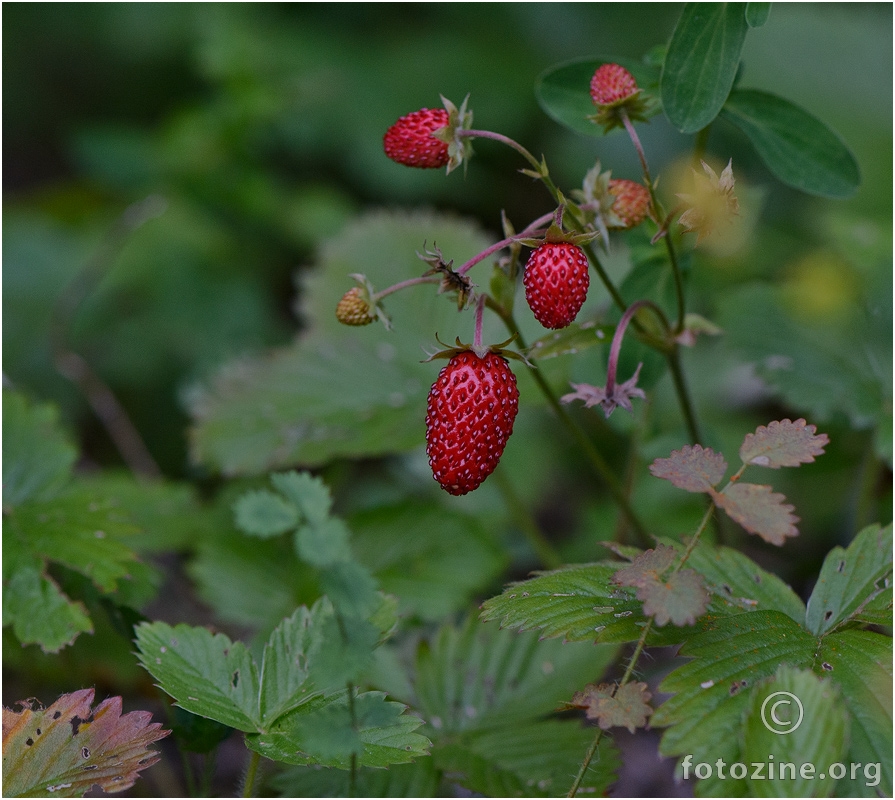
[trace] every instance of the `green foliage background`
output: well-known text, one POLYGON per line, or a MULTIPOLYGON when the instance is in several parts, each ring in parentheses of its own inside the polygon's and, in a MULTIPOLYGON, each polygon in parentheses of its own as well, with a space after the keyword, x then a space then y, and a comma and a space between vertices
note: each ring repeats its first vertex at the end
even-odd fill
MULTIPOLYGON (((340 329, 331 311, 353 272, 367 272, 378 287, 419 273, 424 239, 460 263, 500 236, 500 209, 519 227, 552 208, 544 189, 520 174, 517 154, 481 140, 466 175, 403 169, 382 155, 381 134, 403 113, 470 94, 477 127, 500 131, 547 158, 557 184, 573 189, 597 157, 617 177, 638 178, 640 167, 625 135, 583 138, 554 123, 537 105, 532 88, 542 70, 565 59, 611 55, 636 59, 669 37, 682 7, 677 4, 11 4, 4 13, 4 384, 19 393, 4 401, 4 421, 23 419, 45 446, 31 452, 32 485, 4 482, 4 507, 20 507, 12 533, 23 538, 42 503, 68 525, 97 526, 94 515, 111 515, 104 574, 74 556, 55 560, 53 538, 3 552, 37 595, 60 603, 53 586, 72 599, 70 628, 53 631, 51 650, 89 629, 57 655, 47 655, 18 627, 4 627, 4 690, 7 701, 92 686, 142 708, 156 692, 133 657, 128 627, 141 618, 220 626, 259 650, 280 621, 320 595, 319 578, 278 539, 250 539, 236 528, 232 504, 247 490, 266 490, 269 469, 318 468, 350 530, 355 557, 398 602, 412 634, 445 649, 458 633, 437 623, 454 621, 540 565, 506 505, 507 485, 524 501, 567 563, 604 558, 596 542, 613 538, 617 513, 526 376, 519 374, 523 409, 498 474, 468 498, 447 498, 431 480, 422 447, 424 394, 438 369, 419 362, 437 331, 444 340, 471 336, 471 321, 423 287, 387 299, 397 331, 340 329), (53 366, 53 320, 73 278, 99 262, 101 278, 72 319, 66 338, 118 396, 162 469, 166 481, 146 488, 135 483, 84 398, 53 366), (108 238, 125 209, 155 195, 161 211, 116 244, 108 238), (21 395, 39 404, 30 417, 21 395), (133 581, 118 580, 130 562, 133 581)), ((726 250, 693 254, 689 307, 724 328, 723 337, 703 337, 683 361, 709 446, 733 453, 745 433, 773 419, 805 417, 831 438, 827 454, 814 465, 773 477, 802 518, 800 537, 774 550, 731 528, 730 540, 807 597, 828 549, 848 543, 865 524, 891 520, 892 8, 882 4, 776 4, 766 25, 748 32, 737 86, 774 92, 800 105, 837 131, 858 157, 863 185, 853 198, 834 201, 802 194, 776 182, 736 128, 720 121, 707 148, 722 164, 733 153, 745 236, 726 250)), ((618 469, 624 468, 628 435, 639 428, 639 458, 632 475, 636 507, 653 533, 674 538, 693 530, 702 510, 699 500, 647 475, 645 466, 686 441, 668 377, 646 363, 651 405, 605 425, 588 411, 578 417, 618 469)), ((636 232, 616 246, 607 266, 633 296, 656 284, 636 232)), ((690 142, 659 116, 639 130, 655 174, 689 152, 690 142)), ((553 385, 602 381, 606 349, 543 361, 553 385)), ((441 764, 480 769, 481 733, 441 747, 441 764)), ((395 771, 400 791, 431 786, 433 776, 395 771)), ((285 794, 314 783, 307 774, 284 773, 277 778, 285 794)), ((417 701, 409 687, 380 685, 403 702, 417 701)), ((594 316, 606 297, 594 288, 583 315, 594 316)), ((518 313, 529 340, 541 334, 522 306, 518 313)), ((487 264, 472 273, 486 284, 487 264)), ((482 782, 480 791, 512 790, 482 782)))

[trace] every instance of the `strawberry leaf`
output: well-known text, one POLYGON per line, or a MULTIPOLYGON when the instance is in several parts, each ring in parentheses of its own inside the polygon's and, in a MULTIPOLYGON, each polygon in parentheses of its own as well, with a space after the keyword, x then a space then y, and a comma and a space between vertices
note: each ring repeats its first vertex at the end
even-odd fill
POLYGON ((759 426, 754 434, 747 434, 739 451, 740 457, 744 464, 767 467, 774 469, 782 467, 795 467, 801 464, 813 462, 816 456, 823 454, 825 445, 830 442, 826 434, 816 435, 816 426, 807 424, 803 418, 793 422, 788 419, 772 422, 767 426, 759 426))
POLYGON ((562 637, 567 641, 615 642, 636 641, 640 634, 640 626, 644 621, 640 604, 631 594, 613 585, 612 578, 618 570, 618 562, 603 562, 586 565, 579 565, 541 574, 530 580, 509 585, 501 595, 489 599, 483 605, 482 620, 500 620, 501 626, 522 630, 538 629, 547 637, 562 637))
POLYGON ((305 521, 312 525, 322 525, 329 516, 332 504, 330 490, 321 479, 306 472, 300 472, 291 471, 284 473, 275 473, 270 476, 271 482, 276 489, 298 508, 305 521))
POLYGON ((798 531, 794 524, 800 520, 791 513, 795 508, 784 502, 786 498, 781 494, 773 492, 770 486, 745 483, 737 483, 728 487, 722 492, 713 494, 714 502, 747 531, 756 534, 771 544, 782 545, 787 537, 798 536, 798 531))
POLYGON ((637 589, 637 598, 643 601, 643 613, 653 618, 656 624, 661 627, 670 621, 676 626, 692 625, 706 610, 709 599, 702 577, 692 569, 683 569, 661 581, 646 580, 637 589))
POLYGON ((630 566, 618 570, 613 577, 613 582, 622 586, 640 587, 657 581, 666 570, 673 564, 677 557, 677 551, 673 547, 658 543, 657 548, 648 550, 636 556, 630 566))
POLYGON ((351 558, 350 533, 344 522, 337 518, 329 518, 318 524, 306 524, 301 526, 295 534, 295 546, 297 554, 303 561, 316 567, 329 567, 341 562, 346 562, 351 558))
POLYGON ((863 529, 846 549, 835 547, 828 553, 808 604, 806 619, 807 628, 819 636, 851 621, 878 596, 891 593, 890 584, 886 579, 892 575, 892 529, 890 525, 885 528, 875 525, 863 529))
POLYGON ((672 452, 669 458, 657 458, 650 466, 650 472, 655 476, 669 481, 678 488, 691 492, 710 492, 717 483, 723 478, 727 468, 727 464, 722 455, 699 445, 690 446, 686 445, 681 450, 672 452))
POLYGON ((615 727, 625 727, 633 734, 636 728, 644 728, 654 709, 648 704, 652 696, 646 684, 641 682, 631 682, 621 686, 610 684, 590 684, 582 691, 573 696, 572 705, 586 709, 586 718, 598 721, 599 728, 606 730, 615 727))
POLYGON ((247 534, 264 538, 278 535, 295 528, 298 521, 298 513, 294 505, 286 501, 279 495, 267 490, 256 490, 244 494, 234 505, 234 510, 236 525, 247 534))
POLYGON ((60 696, 48 709, 33 709, 29 701, 23 701, 21 712, 3 708, 3 792, 6 797, 81 797, 95 784, 107 792, 123 792, 134 784, 140 772, 158 761, 158 754, 147 746, 170 734, 157 723, 152 723, 150 712, 136 711, 122 715, 122 697, 111 697, 93 708, 94 689, 85 689, 60 696))

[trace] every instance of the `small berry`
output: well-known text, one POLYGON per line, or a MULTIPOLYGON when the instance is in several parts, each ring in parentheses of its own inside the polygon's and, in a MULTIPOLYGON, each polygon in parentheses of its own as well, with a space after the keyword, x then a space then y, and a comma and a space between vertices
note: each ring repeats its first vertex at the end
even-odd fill
POLYGON ((370 314, 370 306, 363 296, 360 287, 353 287, 346 292, 340 300, 336 308, 336 318, 343 324, 353 326, 362 326, 372 323, 376 318, 370 314))
POLYGON ((557 329, 566 327, 574 320, 585 301, 589 285, 588 260, 582 249, 575 244, 545 242, 536 248, 528 260, 523 279, 528 303, 537 320, 546 328, 557 329))
POLYGON ((650 197, 648 189, 642 184, 627 179, 610 179, 608 192, 615 198, 611 210, 621 223, 623 228, 632 228, 642 223, 648 214, 650 203, 650 197))
POLYGON ((383 138, 384 149, 387 156, 398 163, 417 168, 438 168, 447 165, 449 160, 448 144, 432 135, 436 131, 449 126, 449 112, 445 109, 429 109, 425 108, 402 117, 388 129, 383 138))
POLYGON ((518 391, 515 377, 504 357, 489 351, 482 358, 471 350, 461 350, 453 355, 439 374, 428 395, 426 426, 427 453, 434 477, 445 491, 456 496, 463 495, 477 488, 497 466, 512 430, 518 409, 518 391))
POLYGON ((611 105, 626 99, 637 91, 637 85, 635 79, 628 70, 618 64, 608 63, 599 67, 593 75, 590 86, 590 92, 594 103, 598 105, 611 105))

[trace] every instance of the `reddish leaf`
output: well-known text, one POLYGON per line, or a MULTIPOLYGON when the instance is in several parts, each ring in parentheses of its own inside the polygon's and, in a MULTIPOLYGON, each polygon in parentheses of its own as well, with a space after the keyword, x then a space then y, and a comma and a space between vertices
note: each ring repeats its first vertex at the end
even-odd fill
POLYGON ((795 525, 800 519, 791 513, 795 507, 784 502, 786 498, 781 494, 774 494, 770 486, 745 483, 739 483, 731 486, 721 493, 714 493, 713 498, 716 505, 721 508, 733 519, 749 532, 756 534, 768 542, 777 545, 782 545, 786 537, 798 536, 798 531, 795 525))
POLYGON ((637 587, 656 582, 662 574, 669 568, 676 558, 676 552, 674 548, 659 543, 656 548, 648 550, 638 555, 630 565, 619 570, 613 575, 612 581, 619 585, 637 587))
POLYGON ((830 442, 826 434, 816 435, 816 426, 807 424, 803 418, 793 422, 788 419, 772 422, 767 426, 759 426, 755 433, 746 436, 740 449, 740 457, 745 464, 760 466, 776 469, 782 467, 793 467, 814 461, 816 456, 823 454, 825 445, 830 442))
POLYGON ((611 684, 590 684, 573 696, 572 705, 586 709, 586 718, 597 720, 599 727, 604 730, 614 727, 626 727, 632 734, 636 728, 644 727, 653 710, 648 704, 651 696, 646 683, 632 682, 617 688, 611 684))
POLYGON ((637 591, 637 598, 643 601, 643 613, 653 618, 657 626, 664 626, 670 621, 677 626, 692 625, 706 610, 709 600, 709 596, 702 577, 692 569, 683 569, 663 581, 653 581, 644 583, 637 591))
POLYGON ((692 446, 686 445, 681 450, 672 452, 669 458, 658 458, 650 466, 650 470, 654 476, 668 480, 677 487, 692 492, 709 492, 723 478, 727 468, 727 464, 722 455, 699 445, 692 446))
POLYGON ((161 730, 161 723, 151 723, 151 713, 137 710, 121 716, 122 698, 117 696, 105 700, 92 710, 94 689, 85 689, 61 696, 47 709, 33 709, 29 701, 20 701, 21 712, 3 708, 3 791, 5 796, 43 796, 64 797, 83 796, 95 783, 108 793, 124 791, 133 785, 140 771, 157 762, 158 754, 147 746, 168 735, 171 731, 161 730))

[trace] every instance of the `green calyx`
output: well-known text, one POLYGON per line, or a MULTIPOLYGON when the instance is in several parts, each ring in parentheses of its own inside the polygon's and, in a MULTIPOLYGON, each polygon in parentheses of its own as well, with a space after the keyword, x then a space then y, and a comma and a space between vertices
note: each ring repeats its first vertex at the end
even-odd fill
POLYGON ((425 363, 437 359, 449 359, 463 352, 472 352, 482 359, 489 353, 493 353, 508 359, 521 360, 528 366, 533 366, 531 362, 523 355, 517 351, 505 349, 516 338, 516 334, 499 344, 483 345, 476 345, 464 343, 457 336, 455 346, 451 346, 443 342, 436 333, 435 337, 437 341, 444 349, 432 353, 420 363, 425 363))
POLYGON ((449 159, 446 169, 447 175, 461 164, 465 164, 473 153, 471 142, 470 138, 459 135, 459 131, 471 130, 473 116, 472 111, 467 110, 468 94, 459 108, 444 96, 440 95, 444 108, 449 112, 449 120, 448 125, 432 133, 432 136, 448 144, 448 153, 449 159))
POLYGON ((563 243, 572 244, 580 247, 589 243, 600 235, 598 231, 575 233, 565 231, 562 226, 562 219, 565 206, 560 205, 554 215, 553 221, 542 238, 521 238, 514 240, 530 248, 536 248, 546 243, 556 244, 563 243))

